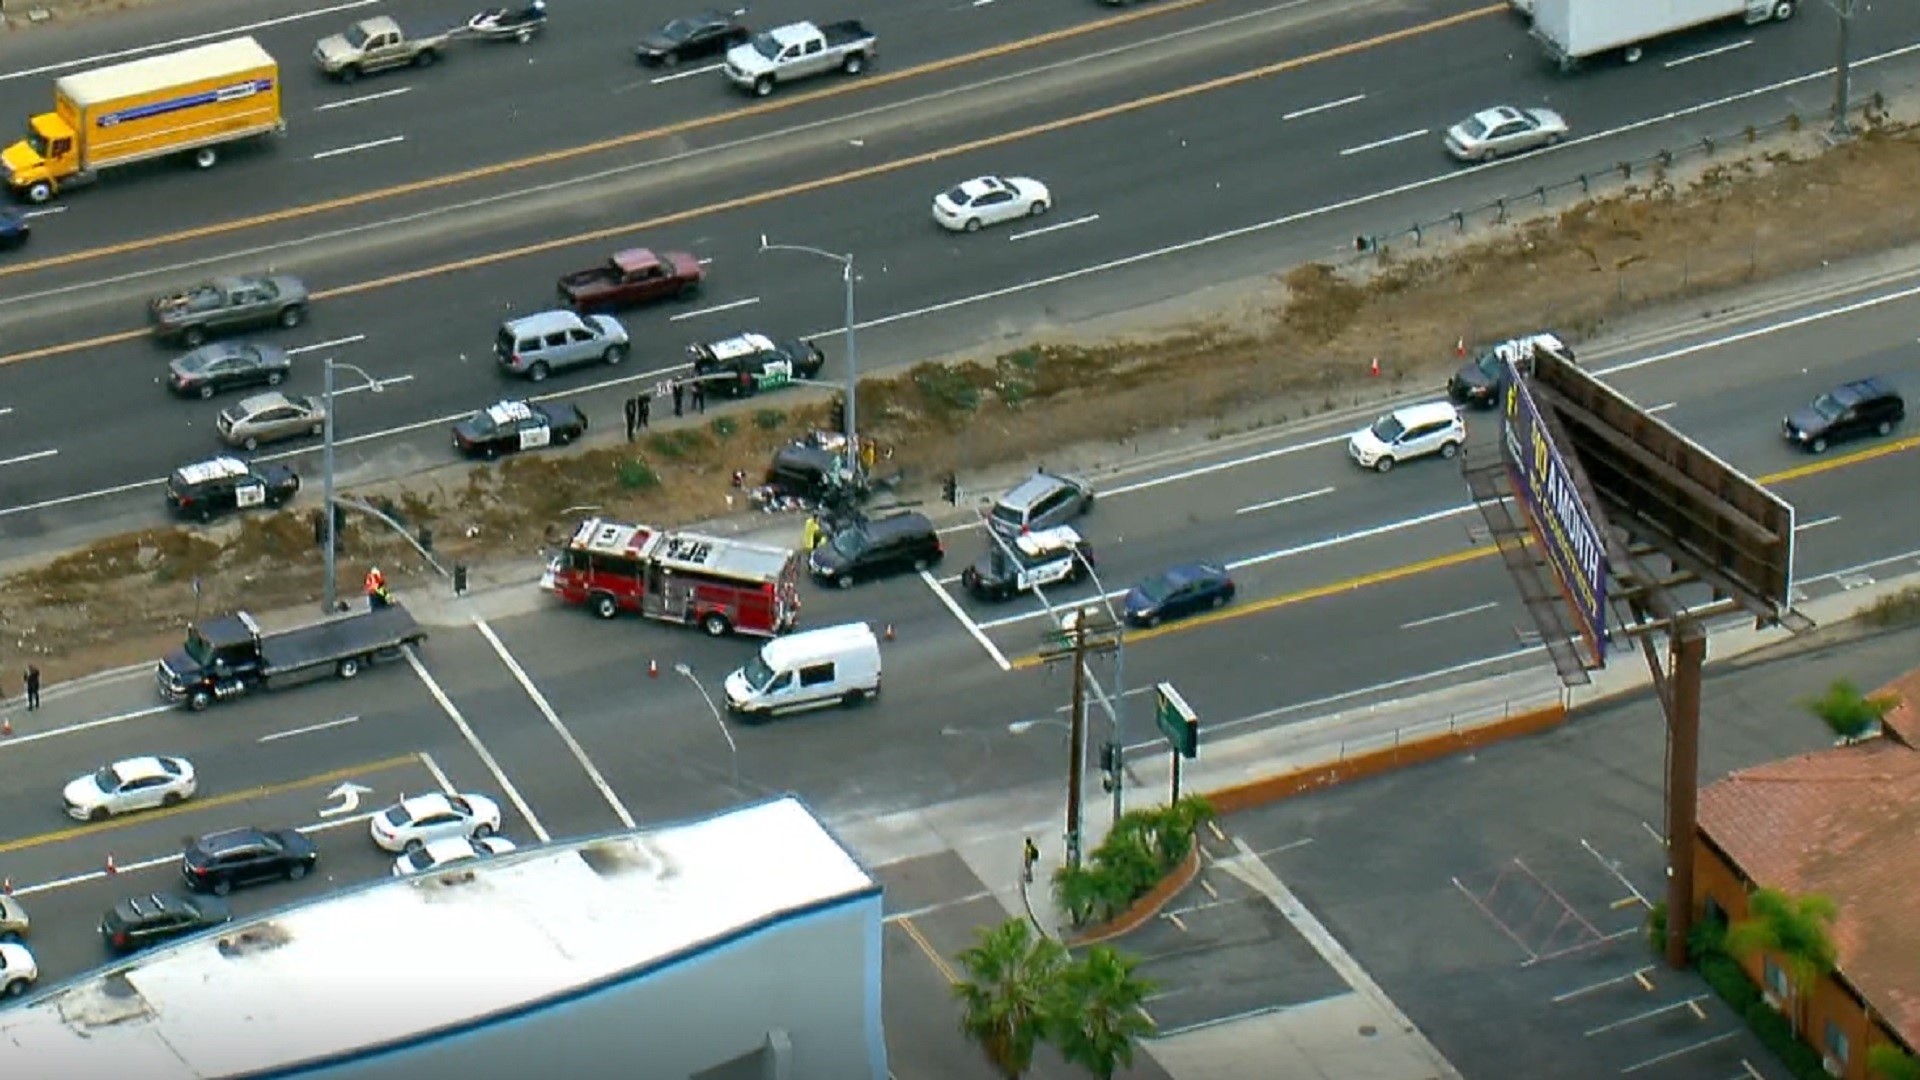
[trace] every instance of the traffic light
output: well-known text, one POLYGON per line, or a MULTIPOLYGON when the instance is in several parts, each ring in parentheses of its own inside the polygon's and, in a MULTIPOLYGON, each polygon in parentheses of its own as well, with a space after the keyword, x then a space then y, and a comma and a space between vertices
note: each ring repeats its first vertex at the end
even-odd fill
POLYGON ((1112 742, 1102 743, 1099 760, 1101 771, 1108 774, 1117 774, 1121 769, 1119 747, 1112 742))
POLYGON ((958 500, 958 487, 956 474, 949 472, 943 480, 943 497, 950 505, 957 506, 958 500))

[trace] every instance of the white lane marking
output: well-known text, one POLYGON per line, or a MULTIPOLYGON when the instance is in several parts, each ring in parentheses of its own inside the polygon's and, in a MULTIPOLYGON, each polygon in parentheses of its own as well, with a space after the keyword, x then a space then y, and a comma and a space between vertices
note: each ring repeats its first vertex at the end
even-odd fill
POLYGON ((1402 623, 1400 628, 1404 630, 1417 629, 1469 616, 1498 608, 1500 603, 1495 601, 1402 623))
POLYGON ((1739 50, 1747 47, 1753 44, 1753 39, 1746 39, 1737 42, 1667 61, 1663 64, 1664 68, 1671 69, 1739 50))
POLYGON ((721 62, 707 65, 649 79, 649 85, 660 85, 713 72, 718 71, 724 66, 721 62))
POLYGON ((677 322, 754 305, 760 303, 760 298, 756 296, 713 306, 680 313, 670 317, 668 322, 677 322))
POLYGON ((1795 528, 1795 532, 1800 532, 1819 527, 1836 523, 1841 520, 1840 515, 1830 515, 1798 524, 1795 528))
POLYGON ((1609 376, 1710 350, 1767 336, 1920 296, 1920 284, 1902 289, 1760 326, 1598 369, 1593 372, 1596 376, 1609 376))
POLYGON ((962 574, 952 574, 936 579, 936 583, 944 587, 945 586, 957 583, 962 579, 962 574))
POLYGON ((1100 215, 1096 213, 1082 216, 1082 217, 1041 227, 1009 234, 1008 241, 1016 241, 1028 238, 1039 236, 1096 222, 1100 219, 1100 215))
POLYGON ((1340 156, 1350 156, 1430 135, 1430 129, 1421 129, 1408 132, 1343 149, 1339 151, 1340 156))
MULTIPOLYGON (((376 385, 383 391, 389 387, 406 383, 414 380, 415 376, 407 374, 398 376, 383 378, 374 383, 363 382, 349 387, 335 389, 334 393, 336 397, 354 393, 372 391, 376 385)), ((336 437, 335 446, 340 445, 340 440, 336 437)))
POLYGON ((61 206, 47 207, 23 212, 21 216, 28 219, 50 216, 66 212, 68 206, 62 205, 61 206))
POLYGON ((1280 117, 1284 121, 1289 121, 1347 106, 1364 100, 1368 96, 1363 93, 1285 113, 1280 117))
POLYGON ((14 410, 10 407, 0 407, 0 418, 11 414, 14 410))
POLYGON ((1654 406, 1644 410, 1649 414, 1656 414, 1670 410, 1676 407, 1677 402, 1669 402, 1654 406))
POLYGON ((161 42, 0 74, 2 82, 80 67, 94 66, 105 62, 217 39, 224 39, 257 30, 373 5, 379 0, 352 0, 348 2, 242 25, 223 30, 192 35, 161 42))
MULTIPOLYGON (((1228 570, 1237 570, 1413 528, 1478 510, 1474 505, 1468 504, 1365 528, 1282 549, 1240 559, 1224 564, 1228 570)), ((973 624, 983 631, 1047 617, 1048 612, 1044 609, 973 624)), ((1100 600, 1111 600, 1124 596, 1128 590, 1120 589, 1072 603, 1100 600)), ((1069 602, 1063 602, 1055 607, 1067 607, 1069 602)))
POLYGON ((114 725, 172 711, 174 707, 169 705, 157 705, 125 713, 27 734, 17 734, 0 742, 0 752, 10 748, 51 738, 114 725))
POLYGON ((1293 504, 1334 493, 1336 489, 1332 485, 1311 491, 1242 507, 1235 511, 1236 515, 1252 513, 1293 504))
POLYGON ((457 794, 457 789, 447 775, 430 753, 420 750, 418 757, 422 765, 428 770, 443 793, 450 794, 457 794))
POLYGON ((522 667, 484 619, 476 616, 473 623, 564 743, 623 825, 630 830, 636 828, 636 821, 588 755, 522 667))
POLYGON ((1226 470, 1304 451, 1344 442, 1350 438, 1350 434, 1343 433, 1279 447, 1243 457, 1196 467, 1098 492, 1100 498, 1107 499, 1226 470))
MULTIPOLYGON (((15 889, 12 895, 17 897, 52 891, 107 878, 109 874, 103 869, 15 889)), ((304 835, 310 835, 356 824, 364 824, 382 811, 372 811, 298 827, 294 830, 304 835)), ((124 864, 116 864, 116 876, 143 870, 179 863, 182 855, 173 854, 124 864)))
POLYGON ((974 638, 1003 671, 1011 671, 1011 665, 1004 655, 985 634, 981 625, 974 622, 959 606, 947 590, 929 572, 922 570, 919 575, 940 601, 974 638))
POLYGON ((403 645, 403 654, 414 671, 443 710, 452 720, 464 739, 503 789, 542 844, 552 839, 492 754, 473 731, 466 720, 418 658, 413 647, 403 645))
POLYGON ((0 467, 21 464, 56 456, 60 452, 56 449, 48 449, 7 458, 0 458, 0 467))
POLYGON ((400 88, 339 100, 316 106, 314 111, 328 111, 336 109, 345 108, 402 95, 410 92, 411 87, 400 88))
POLYGON ((317 161, 403 142, 405 135, 395 135, 361 143, 314 153, 310 156, 311 160, 317 161))
POLYGON ((344 726, 359 722, 360 716, 354 715, 273 733, 259 737, 256 741, 263 744, 301 735, 344 726))
POLYGON ((991 890, 980 890, 966 895, 926 905, 906 911, 893 913, 883 916, 883 925, 890 925, 936 912, 991 898, 995 895, 991 890))
POLYGON ((289 355, 300 355, 313 352, 327 350, 347 345, 356 344, 366 341, 366 337, 363 333, 289 348, 284 351, 289 355))

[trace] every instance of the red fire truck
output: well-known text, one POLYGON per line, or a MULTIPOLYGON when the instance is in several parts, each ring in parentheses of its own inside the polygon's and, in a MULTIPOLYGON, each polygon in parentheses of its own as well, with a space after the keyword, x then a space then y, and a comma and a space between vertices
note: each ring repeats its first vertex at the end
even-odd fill
POLYGON ((796 550, 591 518, 581 523, 563 550, 548 566, 541 584, 568 603, 588 605, 601 618, 612 618, 621 611, 637 612, 644 617, 702 627, 712 637, 733 633, 772 636, 792 629, 798 619, 800 558, 796 550))

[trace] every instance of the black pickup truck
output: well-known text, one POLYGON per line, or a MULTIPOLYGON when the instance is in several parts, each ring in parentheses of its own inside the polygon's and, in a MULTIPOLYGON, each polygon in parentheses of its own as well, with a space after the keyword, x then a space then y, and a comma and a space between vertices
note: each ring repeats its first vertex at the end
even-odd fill
POLYGON ((404 607, 397 605, 336 617, 311 625, 273 633, 264 632, 251 615, 241 612, 216 617, 189 629, 184 647, 169 654, 156 667, 156 681, 162 698, 197 712, 216 701, 230 700, 257 689, 275 689, 329 673, 348 680, 376 661, 398 657, 401 647, 425 641, 427 634, 404 607))

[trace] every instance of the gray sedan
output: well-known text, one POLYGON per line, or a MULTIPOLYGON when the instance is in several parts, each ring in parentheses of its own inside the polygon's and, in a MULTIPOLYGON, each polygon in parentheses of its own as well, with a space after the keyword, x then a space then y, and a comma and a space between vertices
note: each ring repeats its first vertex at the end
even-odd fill
POLYGON ((269 345, 245 343, 217 343, 200 347, 170 363, 168 387, 179 395, 209 398, 220 392, 257 386, 278 386, 291 372, 291 360, 285 351, 269 345))
POLYGON ((1507 106, 1501 106, 1479 112, 1449 129, 1445 138, 1446 147, 1451 155, 1462 161, 1483 162, 1504 155, 1523 152, 1559 143, 1568 133, 1568 125, 1558 113, 1545 108, 1523 109, 1507 106))
POLYGON ((253 451, 261 444, 304 436, 319 436, 324 432, 325 404, 317 397, 290 398, 276 391, 248 397, 220 412, 216 422, 221 439, 230 445, 253 451))

